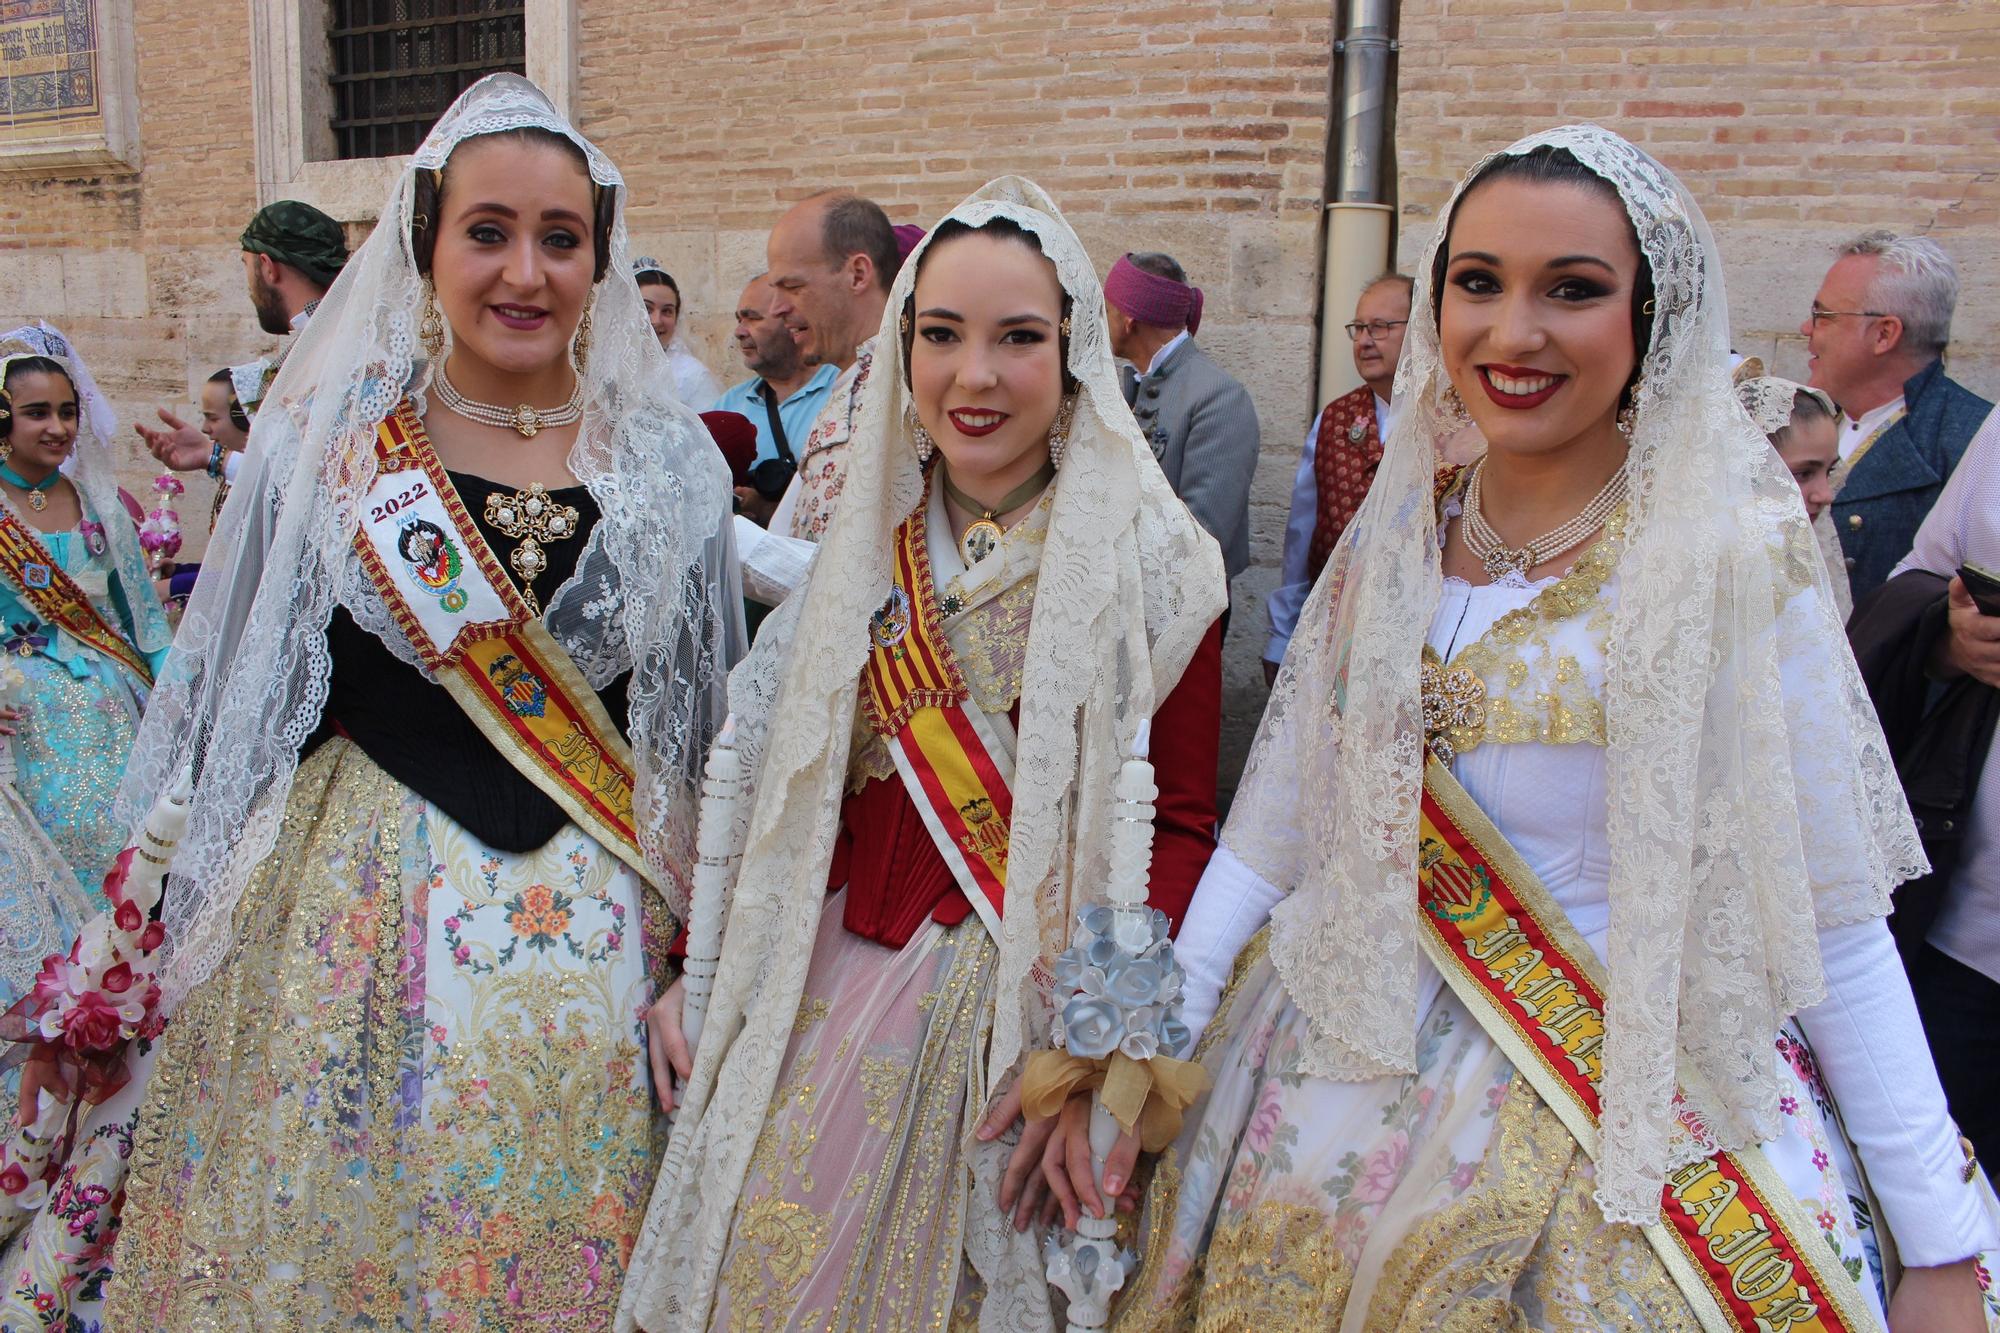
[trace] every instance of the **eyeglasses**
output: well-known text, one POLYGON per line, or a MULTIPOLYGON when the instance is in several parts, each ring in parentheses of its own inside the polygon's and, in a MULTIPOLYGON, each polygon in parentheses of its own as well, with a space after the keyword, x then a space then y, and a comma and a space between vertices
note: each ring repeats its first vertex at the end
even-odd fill
POLYGON ((1373 339, 1380 340, 1392 329, 1401 327, 1407 324, 1408 320, 1386 321, 1377 320, 1366 322, 1351 322, 1343 326, 1351 341, 1358 340, 1364 331, 1373 339))
POLYGON ((1840 317, 1885 318, 1885 312, 1827 310, 1814 303, 1810 310, 1810 321, 1815 327, 1827 320, 1840 317))

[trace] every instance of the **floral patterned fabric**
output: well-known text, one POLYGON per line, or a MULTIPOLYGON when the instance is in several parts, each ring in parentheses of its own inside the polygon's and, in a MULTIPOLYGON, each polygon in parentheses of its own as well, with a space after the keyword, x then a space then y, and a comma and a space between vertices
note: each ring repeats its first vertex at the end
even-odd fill
MULTIPOLYGON (((111 807, 148 693, 129 671, 52 624, 44 623, 8 579, 0 578, 0 646, 25 679, 0 698, 27 711, 12 741, 18 771, 17 786, 39 824, 67 862, 96 907, 104 904, 96 885, 126 843, 126 830, 111 819, 111 807)), ((107 625, 130 637, 124 590, 115 583, 113 560, 100 527, 88 520, 75 532, 36 534, 52 560, 87 594, 107 625)))
POLYGON ((991 1026, 995 948, 977 917, 948 928, 930 921, 900 950, 891 950, 846 932, 838 900, 823 913, 812 969, 773 1103, 749 1165, 708 1327, 718 1330, 927 1330, 944 1328, 960 1308, 974 1309, 981 1287, 965 1252, 970 1213, 993 1210, 976 1192, 963 1145, 984 1097, 982 1068, 991 1026))
MULTIPOLYGON (((1592 1198, 1596 1172, 1563 1126, 1435 973, 1429 977, 1415 1075, 1347 1083, 1306 1076, 1299 1065, 1306 1022, 1255 945, 1202 1048, 1218 1085, 1159 1163, 1144 1208, 1140 1246, 1145 1265, 1118 1312, 1118 1329, 1215 1328, 1429 1329, 1455 1317, 1473 1327, 1694 1333, 1699 1325, 1642 1231, 1605 1221, 1592 1198)), ((1763 1148, 1880 1318, 1882 1270, 1870 1205, 1805 1041, 1790 1027, 1776 1038, 1785 1081, 1783 1134, 1763 1148)))
POLYGON ((652 991, 638 936, 639 880, 572 825, 530 855, 496 854, 375 766, 349 741, 334 739, 299 768, 276 851, 254 875, 231 956, 175 1017, 129 1089, 88 1121, 89 1143, 67 1163, 56 1204, 8 1251, 11 1310, 86 1329, 333 1328, 468 1330, 607 1327, 663 1141, 650 1087, 641 1023, 652 991), (115 1271, 107 1275, 101 1248, 119 1228, 119 1174, 129 1156, 115 1271), (49 1245, 80 1226, 97 1251, 49 1245))
POLYGON ((786 528, 792 537, 817 542, 824 536, 844 488, 846 461, 856 413, 873 364, 873 338, 860 346, 855 363, 846 368, 831 386, 827 400, 799 452, 795 485, 772 520, 772 529, 786 528))

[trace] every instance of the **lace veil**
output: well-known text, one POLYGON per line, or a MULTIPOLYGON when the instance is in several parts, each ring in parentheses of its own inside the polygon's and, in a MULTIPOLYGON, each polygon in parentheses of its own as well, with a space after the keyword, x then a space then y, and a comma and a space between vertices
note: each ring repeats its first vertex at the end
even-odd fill
POLYGON ((168 646, 174 635, 154 590, 144 551, 120 498, 113 453, 117 424, 115 412, 66 336, 45 320, 0 333, 0 379, 15 360, 45 356, 65 368, 76 390, 79 408, 76 444, 62 470, 82 496, 85 516, 102 526, 132 625, 134 646, 144 655, 156 654, 168 646))
MULTIPOLYGON (((903 265, 888 302, 858 415, 840 506, 806 583, 762 629, 755 649, 730 680, 731 703, 755 791, 746 852, 732 900, 720 971, 675 1135, 690 1137, 683 1180, 661 1177, 634 1263, 619 1327, 636 1313, 653 1327, 677 1326, 706 1308, 738 1196, 789 1039, 808 968, 840 815, 861 672, 870 649, 869 618, 889 598, 892 532, 927 494, 908 429, 900 319, 929 239, 903 265)), ((1122 397, 1111 355, 1100 280, 1076 235, 1041 188, 1014 176, 987 184, 948 214, 972 227, 1006 217, 1034 235, 1072 301, 1068 367, 1080 386, 1068 448, 1057 476, 1022 675, 1008 891, 987 1080, 998 1082, 1028 1045, 1046 1044, 1049 1001, 1029 972, 1065 948, 1073 911, 1102 892, 1114 780, 1137 729, 1174 685, 1227 599, 1220 551, 1169 488, 1122 397)), ((990 1291, 989 1315, 1010 1298, 990 1291)))
MULTIPOLYGON (((1772 1036, 1780 1020, 1824 995, 1815 928, 1885 914, 1891 886, 1925 866, 1881 733, 1837 619, 1795 485, 1734 395, 1728 369, 1722 264, 1708 227, 1686 189, 1659 164, 1612 132, 1581 124, 1523 138, 1503 155, 1559 146, 1615 187, 1652 271, 1657 301, 1629 453, 1629 543, 1617 569, 1606 681, 1610 895, 1608 1018, 1598 1199, 1611 1220, 1653 1220, 1665 1170, 1704 1151, 1674 1126, 1676 1081, 1712 1139, 1732 1148, 1772 1136, 1778 1117, 1772 1036)), ((1289 894, 1273 914, 1270 956, 1309 1023, 1307 1072, 1345 1080, 1413 1070, 1419 950, 1413 895, 1423 745, 1417 663, 1442 587, 1430 441, 1450 429, 1430 273, 1457 201, 1489 157, 1461 182, 1423 259, 1395 395, 1402 409, 1369 494, 1310 597, 1263 722, 1224 837, 1252 868, 1289 894)))
POLYGON ((593 336, 583 382, 585 416, 568 464, 602 510, 573 576, 550 601, 543 619, 595 687, 631 669, 629 728, 638 771, 636 798, 641 845, 671 908, 683 909, 702 749, 721 711, 723 680, 739 620, 726 467, 694 412, 681 406, 631 278, 620 174, 525 78, 501 74, 474 83, 440 118, 389 195, 376 226, 303 329, 254 420, 242 475, 231 491, 169 662, 158 683, 119 796, 123 813, 136 820, 183 765, 197 775, 189 825, 174 860, 165 909, 170 941, 164 974, 167 1004, 174 1007, 216 966, 231 942, 233 913, 248 877, 273 846, 302 745, 321 717, 330 669, 325 630, 337 603, 413 667, 418 657, 374 595, 352 551, 360 501, 374 480, 373 430, 401 399, 429 383, 416 337, 423 295, 408 237, 417 172, 439 170, 465 139, 532 126, 553 132, 582 148, 597 186, 619 190, 607 275, 591 297, 593 336))

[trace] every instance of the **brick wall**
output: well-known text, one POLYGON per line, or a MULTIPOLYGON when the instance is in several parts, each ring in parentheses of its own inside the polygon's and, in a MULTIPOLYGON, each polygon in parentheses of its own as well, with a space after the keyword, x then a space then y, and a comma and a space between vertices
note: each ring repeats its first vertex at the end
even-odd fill
POLYGON ((1910 3, 1811 3, 1806 0, 1761 0, 1753 6, 1692 0, 1403 0, 1398 108, 1402 263, 1414 267, 1452 184, 1477 155, 1548 124, 1585 118, 1618 130, 1675 169, 1699 199, 1724 254, 1736 349, 1763 356, 1778 374, 1804 375, 1804 340, 1797 330, 1836 243, 1869 226, 1930 235, 1954 255, 1963 285, 1949 358, 1953 375, 1988 397, 2000 397, 2000 74, 2000 5, 1945 0, 1910 3))
MULTIPOLYGON (((1236 583, 1224 767, 1233 772, 1261 703, 1262 596, 1275 579, 1289 480, 1310 417, 1333 4, 1324 0, 889 0, 847 16, 823 0, 770 0, 756 8, 715 0, 591 0, 579 6, 578 120, 627 173, 634 245, 661 258, 683 284, 690 338, 727 380, 741 372, 727 347, 728 310, 743 280, 762 268, 764 230, 785 204, 824 185, 847 184, 880 200, 898 220, 929 221, 989 177, 1012 170, 1033 176, 1057 195, 1102 269, 1124 249, 1167 249, 1209 293, 1202 342, 1253 391, 1265 448, 1253 489, 1254 568, 1236 583)), ((2000 12, 1987 4, 1917 3, 1716 5, 1695 0, 1403 0, 1396 113, 1402 264, 1412 266, 1450 184, 1477 154, 1555 120, 1590 116, 1631 135, 1684 174, 1710 211, 1727 254, 1738 345, 1795 372, 1803 360, 1793 327, 1817 282, 1823 245, 1866 224, 1929 230, 1957 255, 1966 277, 1953 368, 1982 391, 1998 392, 2000 107, 1991 70, 2000 50, 2000 12)), ((0 179, 0 321, 46 314, 70 331, 128 422, 160 403, 188 402, 210 370, 270 349, 249 311, 234 237, 255 205, 250 51, 242 0, 136 0, 143 170, 86 177, 0 179)), ((134 445, 124 472, 136 490, 152 472, 134 445)), ((205 512, 205 483, 195 481, 184 512, 205 512)))

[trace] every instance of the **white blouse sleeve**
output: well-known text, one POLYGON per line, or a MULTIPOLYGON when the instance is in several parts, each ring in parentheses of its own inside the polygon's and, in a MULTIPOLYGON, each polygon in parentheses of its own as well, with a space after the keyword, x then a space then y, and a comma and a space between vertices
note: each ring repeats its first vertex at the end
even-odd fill
POLYGON ((1175 956, 1186 971, 1182 1020, 1197 1039, 1216 1010, 1239 953, 1268 919, 1284 893, 1260 877, 1221 841, 1198 884, 1175 941, 1175 956))
MULTIPOLYGON (((1949 1263, 2000 1246, 2000 1226, 1985 1212, 1981 1191, 1964 1177, 1966 1160, 1942 1093, 1908 981, 1884 917, 1821 927, 1818 937, 1828 998, 1798 1015, 1905 1264, 1921 1267, 1949 1263)), ((1872 860, 1864 846, 1868 833, 1834 812, 1852 808, 1852 801, 1824 801, 1823 794, 1858 780, 1836 757, 1854 753, 1846 710, 1828 704, 1824 663, 1806 646, 1817 642, 1809 627, 1821 611, 1816 587, 1795 594, 1780 616, 1781 675, 1807 869, 1817 894, 1844 888, 1846 898, 1859 896, 1860 885, 1842 884, 1872 860)))
POLYGON ((1966 1172, 1967 1160, 1941 1090, 1912 994, 1885 919, 1823 929, 1819 936, 1828 997, 1798 1015, 1904 1264, 1929 1267, 2000 1249, 2000 1228, 1983 1205, 1983 1193, 1966 1172))

